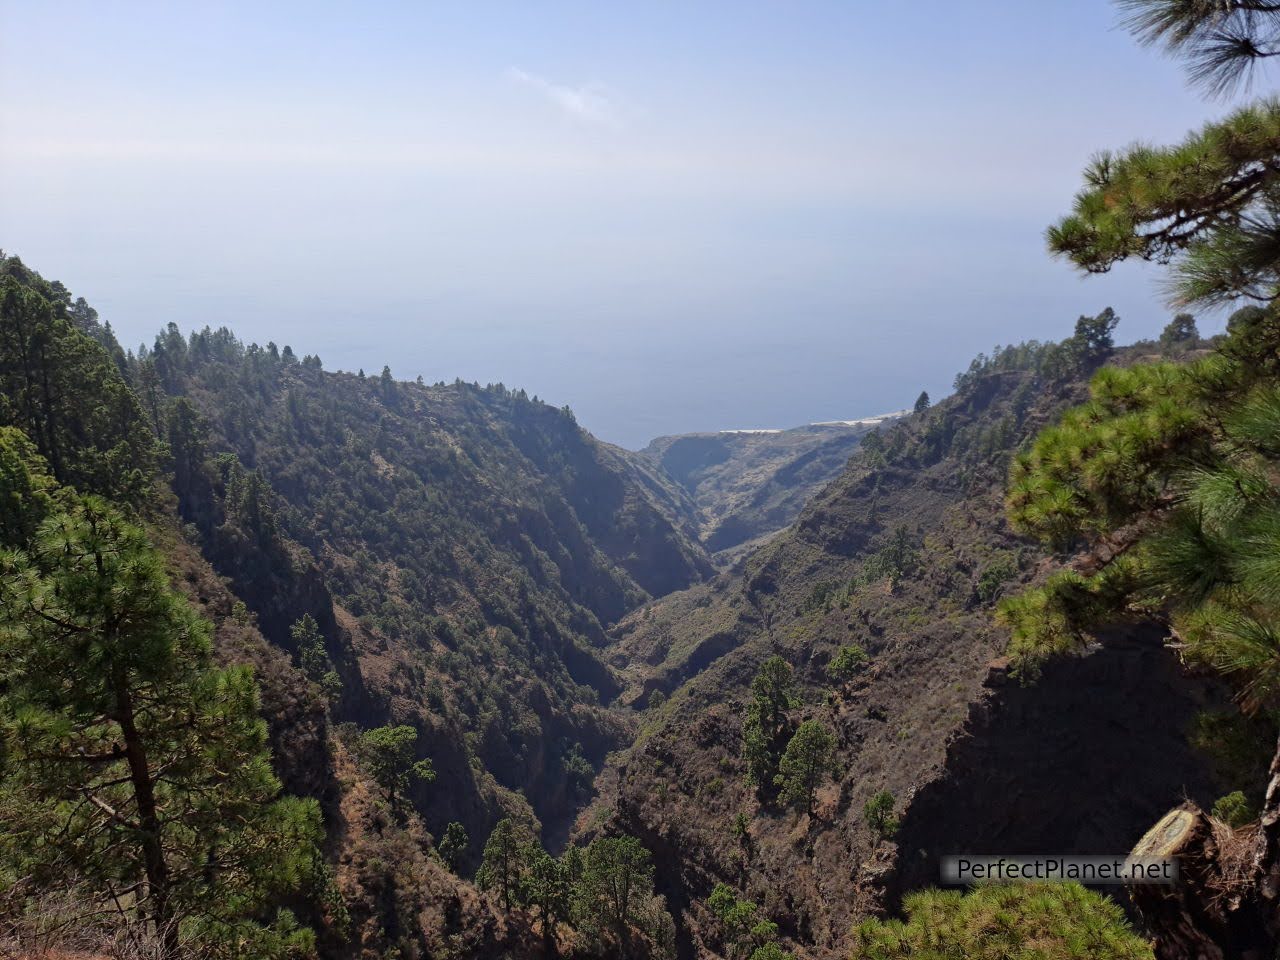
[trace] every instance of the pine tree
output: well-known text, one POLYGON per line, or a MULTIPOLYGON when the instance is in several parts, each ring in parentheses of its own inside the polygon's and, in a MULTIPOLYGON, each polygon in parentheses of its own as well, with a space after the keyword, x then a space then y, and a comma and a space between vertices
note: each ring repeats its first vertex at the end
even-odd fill
POLYGON ((844 683, 851 679, 870 659, 864 648, 857 644, 849 644, 840 648, 828 664, 826 671, 829 678, 838 683, 844 683))
POLYGON ((528 872, 523 891, 523 901, 535 911, 542 933, 546 956, 554 956, 556 952, 556 928, 559 923, 570 921, 572 913, 572 886, 567 867, 546 852, 536 841, 527 852, 528 872))
POLYGON ((398 386, 392 375, 389 366, 384 366, 379 378, 379 393, 385 406, 395 409, 399 404, 399 391, 398 386))
POLYGON ((41 523, 55 506, 56 483, 38 466, 39 456, 34 445, 22 431, 12 427, 0 427, 0 548, 24 548, 30 543, 41 523))
POLYGON ((306 613, 290 630, 291 638, 294 642, 299 664, 306 676, 320 687, 329 703, 334 704, 341 695, 342 682, 326 649, 325 639, 313 617, 306 613))
POLYGON ((936 960, 959 958, 966 960, 1071 960, 1085 957, 1112 960, 1154 960, 1150 945, 1131 929, 1119 905, 1101 895, 1071 882, 1001 886, 980 886, 970 892, 927 890, 909 894, 904 899, 905 920, 865 920, 853 929, 853 956, 870 960, 936 960))
POLYGON ((613 933, 618 943, 624 946, 629 942, 632 927, 641 920, 641 909, 652 895, 653 867, 649 853, 635 836, 601 838, 593 841, 588 848, 584 859, 583 872, 579 885, 580 911, 599 918, 613 933))
POLYGON ((415 751, 419 735, 414 727, 407 725, 393 726, 389 725, 365 731, 359 739, 359 752, 370 774, 382 789, 394 813, 398 813, 401 800, 414 781, 433 782, 436 775, 430 759, 415 760, 415 751))
POLYGON ((748 781, 762 788, 773 786, 778 770, 778 765, 791 733, 791 722, 787 712, 796 704, 791 667, 778 655, 764 661, 751 686, 752 700, 743 724, 744 756, 747 766, 748 781))
POLYGON ((470 842, 469 837, 464 825, 456 820, 448 824, 444 833, 437 846, 440 856, 450 870, 457 873, 463 863, 466 852, 470 842))
POLYGON ((0 424, 20 427, 34 443, 58 482, 130 503, 139 503, 149 487, 161 451, 137 400, 105 347, 78 327, 68 314, 66 296, 59 297, 49 284, 26 269, 16 258, 0 258, 0 424))
MULTIPOLYGON (((1015 654, 1025 663, 1083 643, 1097 625, 1128 615, 1166 619, 1186 656, 1218 668, 1237 683, 1243 708, 1256 711, 1280 705, 1280 488, 1276 481, 1280 441, 1280 100, 1268 97, 1207 125, 1173 148, 1141 146, 1101 154, 1090 164, 1072 213, 1048 230, 1049 248, 1088 272, 1105 272, 1121 261, 1138 258, 1170 265, 1178 304, 1219 305, 1244 298, 1256 304, 1233 314, 1226 339, 1215 353, 1188 365, 1156 364, 1125 370, 1102 369, 1092 380, 1089 403, 1069 413, 1014 462, 1007 499, 1013 525, 1061 549, 1087 548, 1075 561, 1040 587, 1002 602, 999 613, 1013 629, 1015 654)), ((1213 835, 1200 811, 1179 820, 1185 827, 1168 840, 1194 869, 1203 902, 1181 904, 1178 893, 1138 887, 1134 894, 1167 957, 1213 953, 1226 941, 1238 952, 1273 953, 1280 936, 1280 750, 1277 746, 1247 869, 1227 868, 1201 838, 1213 835)), ((1122 0, 1137 36, 1185 58, 1192 78, 1215 93, 1231 89, 1280 49, 1280 7, 1252 0, 1205 3, 1188 0, 1122 0)))
POLYGON ((1199 343, 1200 337, 1193 314, 1183 312, 1176 315, 1163 330, 1159 339, 1160 346, 1167 353, 1195 346, 1199 343))
MULTIPOLYGON (((265 725, 258 715, 257 689, 248 667, 217 668, 212 662, 208 626, 170 586, 161 562, 142 532, 102 499, 62 493, 25 548, 0 554, 0 742, 4 776, 0 784, 0 864, 39 887, 82 885, 109 906, 149 923, 172 957, 188 942, 210 949, 310 943, 310 935, 281 913, 274 925, 263 922, 275 897, 302 886, 318 865, 319 813, 314 802, 281 797, 269 764, 265 725)), ((23 488, 33 482, 12 475, 16 460, 0 456, 6 474, 0 486, 23 488)))
POLYGON ((801 724, 789 743, 780 762, 776 782, 781 788, 781 796, 784 802, 795 805, 803 805, 806 812, 812 815, 817 787, 831 774, 835 747, 835 739, 827 728, 818 720, 808 720, 801 724))
POLYGON ((759 918, 760 908, 755 902, 738 898, 730 886, 719 882, 706 902, 707 908, 720 922, 720 934, 730 960, 745 958, 752 960, 793 960, 792 955, 782 950, 778 943, 779 926, 767 918, 759 918))
POLYGON ((924 412, 929 409, 931 403, 929 395, 926 391, 922 391, 916 400, 913 407, 914 413, 919 414, 924 412))
POLYGON ((727 949, 729 960, 746 956, 752 947, 750 935, 755 924, 759 906, 752 901, 738 899, 729 885, 718 883, 707 901, 707 908, 719 919, 721 926, 721 937, 727 949))
POLYGON ((532 840, 527 831, 510 818, 504 818, 496 824, 484 847, 482 863, 477 875, 477 885, 484 890, 498 890, 505 910, 510 910, 513 900, 519 899, 527 867, 527 853, 532 840))
POLYGON ((212 475, 208 463, 208 426, 188 398, 182 397, 174 401, 168 413, 166 432, 173 471, 172 486, 179 499, 179 510, 184 519, 198 524, 203 521, 208 525, 207 514, 214 500, 212 475))
POLYGON ((899 823, 894 813, 895 799, 892 793, 886 790, 882 790, 869 799, 865 805, 863 811, 864 819, 868 826, 879 839, 885 839, 891 837, 897 830, 899 823))
POLYGON ((1082 316, 1078 318, 1071 346, 1077 351, 1078 361, 1083 370, 1091 370, 1107 359, 1113 351, 1114 345, 1113 333, 1120 320, 1109 306, 1094 317, 1082 316))

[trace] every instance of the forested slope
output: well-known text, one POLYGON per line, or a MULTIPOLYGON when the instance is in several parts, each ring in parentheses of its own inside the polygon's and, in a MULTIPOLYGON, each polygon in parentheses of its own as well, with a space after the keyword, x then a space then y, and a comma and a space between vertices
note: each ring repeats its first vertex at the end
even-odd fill
MULTIPOLYGON (((184 336, 173 325, 139 354, 126 353, 84 301, 6 257, 0 330, 1 422, 21 430, 5 449, 6 545, 39 558, 44 530, 22 491, 47 482, 70 521, 105 510, 146 565, 157 557, 168 580, 212 626, 212 650, 220 663, 253 665, 271 758, 286 795, 313 798, 325 831, 320 847, 327 865, 293 901, 326 955, 457 950, 479 956, 553 949, 554 926, 535 937, 533 913, 501 909, 469 883, 494 824, 513 823, 522 856, 562 837, 606 751, 622 744, 626 726, 606 706, 621 687, 600 655, 607 626, 641 601, 700 579, 711 567, 689 528, 693 509, 680 490, 641 458, 593 440, 564 412, 499 387, 425 385, 323 372, 317 359, 241 343, 225 329, 184 336)), ((48 570, 5 572, 5 628, 27 643, 40 617, 19 585, 25 577, 62 577, 55 555, 48 570)), ((5 923, 29 909, 49 914, 44 891, 17 884, 5 923)), ((151 918, 157 926, 167 907, 153 896, 151 918)), ((184 926, 181 937, 213 936, 184 926)), ((142 889, 160 890, 154 874, 142 889)))
MULTIPOLYGON (((183 517, 203 533, 215 566, 232 579, 272 640, 288 647, 290 626, 303 611, 313 614, 345 673, 339 716, 364 722, 384 714, 431 725, 453 775, 465 777, 471 754, 508 789, 523 791, 540 815, 563 816, 575 802, 565 763, 596 762, 620 740, 617 726, 600 707, 615 695, 617 683, 598 657, 605 626, 647 598, 696 581, 709 570, 705 555, 685 530, 689 504, 645 464, 591 438, 564 412, 499 387, 429 386, 325 371, 275 348, 244 347, 227 331, 202 331, 187 339, 172 329, 136 361, 136 377, 169 404, 168 427, 183 517), (238 502, 250 542, 225 543, 217 510, 238 502), (319 586, 333 597, 333 613, 313 608, 305 596, 319 586), (295 588, 277 582, 281 569, 295 569, 295 588)), ((455 789, 437 799, 442 824, 454 818, 481 832, 494 821, 459 807, 467 795, 455 789)))

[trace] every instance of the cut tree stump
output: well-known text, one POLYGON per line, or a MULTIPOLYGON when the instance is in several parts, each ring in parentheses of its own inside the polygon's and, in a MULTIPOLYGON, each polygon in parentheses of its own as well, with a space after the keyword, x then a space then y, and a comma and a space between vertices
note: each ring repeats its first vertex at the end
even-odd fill
POLYGON ((1276 960, 1280 955, 1280 743, 1273 758, 1261 819, 1256 823, 1234 831, 1190 802, 1168 812, 1139 842, 1131 854, 1135 857, 1176 857, 1180 879, 1173 885, 1130 885, 1130 898, 1154 940, 1158 960, 1276 960))

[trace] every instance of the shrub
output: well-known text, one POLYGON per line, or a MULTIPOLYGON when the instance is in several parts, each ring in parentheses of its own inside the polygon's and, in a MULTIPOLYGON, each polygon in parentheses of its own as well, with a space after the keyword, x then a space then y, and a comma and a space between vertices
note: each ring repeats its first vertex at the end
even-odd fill
POLYGON ((827 673, 831 680, 838 683, 847 681, 856 674, 859 669, 868 662, 870 658, 866 651, 859 644, 850 644, 842 647, 832 658, 827 667, 827 673))
POLYGON ((869 799, 864 807, 864 819, 870 829, 876 834, 879 839, 886 839, 893 836, 899 825, 899 820, 894 814, 895 799, 892 793, 886 790, 882 790, 869 799))
POLYGON ((1243 792, 1237 790, 1218 799, 1212 807, 1212 816, 1224 822, 1233 828, 1240 828, 1255 819, 1256 813, 1243 792))

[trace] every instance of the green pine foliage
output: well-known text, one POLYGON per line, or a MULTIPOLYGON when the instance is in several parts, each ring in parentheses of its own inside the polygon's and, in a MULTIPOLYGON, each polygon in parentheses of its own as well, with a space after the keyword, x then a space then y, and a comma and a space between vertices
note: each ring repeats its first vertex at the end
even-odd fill
POLYGON ((544 943, 548 945, 548 952, 554 955, 555 932, 559 924, 570 922, 573 918, 573 881, 568 864, 551 856, 537 843, 528 852, 527 876, 523 885, 522 900, 534 913, 543 934, 544 943))
POLYGON ((1183 312, 1176 315, 1162 331, 1158 342, 1163 351, 1170 354, 1177 354, 1196 347, 1202 342, 1193 314, 1183 312))
POLYGON ((669 955, 673 948, 673 924, 654 888, 654 867, 649 852, 638 839, 629 835, 598 837, 584 848, 570 846, 560 859, 549 855, 525 825, 506 817, 496 825, 484 847, 483 860, 476 877, 477 886, 496 895, 503 909, 523 908, 531 911, 541 930, 547 955, 555 955, 558 928, 566 923, 591 945, 595 953, 660 957, 669 955))
POLYGON ((291 637, 294 643, 299 664, 304 674, 321 688, 327 700, 332 704, 339 700, 342 688, 342 682, 326 649, 325 640, 314 618, 306 613, 291 629, 291 637))
POLYGON ((1129 13, 1125 24, 1144 43, 1162 45, 1170 52, 1184 59, 1190 80, 1212 94, 1226 94, 1251 81, 1258 66, 1274 55, 1280 43, 1280 10, 1267 0, 1231 0, 1224 2, 1204 3, 1197 0, 1119 0, 1119 5, 1129 13))
POLYGON ((778 775, 778 766, 792 734, 792 723, 788 711, 797 705, 794 681, 790 665, 778 655, 764 661, 751 686, 751 699, 743 725, 743 756, 746 762, 748 782, 763 789, 773 786, 778 775))
POLYGON ((760 908, 755 902, 738 898, 732 888, 723 883, 718 883, 706 901, 706 907, 720 924, 719 937, 724 947, 727 960, 793 960, 793 955, 783 950, 779 943, 779 928, 776 923, 760 915, 760 908))
POLYGON ((588 845, 583 861, 583 870, 577 886, 577 914, 582 924, 596 937, 608 936, 624 948, 633 938, 633 929, 651 923, 655 904, 653 894, 653 864, 649 853, 637 838, 628 836, 599 838, 588 845))
POLYGON ((899 821, 895 813, 895 798, 890 791, 882 790, 873 795, 866 803, 863 810, 863 819, 878 839, 889 839, 897 832, 899 821))
POLYGON ((45 472, 35 446, 22 431, 14 427, 0 427, 0 546, 21 548, 31 543, 41 523, 55 507, 56 481, 45 472))
POLYGON ((497 823, 485 844, 481 866, 476 877, 476 883, 483 890, 493 890, 497 892, 505 909, 510 910, 513 902, 519 902, 527 869, 527 851, 533 842, 532 834, 522 825, 509 818, 504 818, 497 823))
POLYGON ((826 672, 833 682, 844 683, 853 678, 871 659, 864 648, 857 644, 846 644, 838 649, 827 665, 826 672))
POLYGON ((862 568, 862 577, 865 583, 874 583, 885 580, 889 582, 891 591, 896 592, 903 580, 912 576, 917 569, 919 562, 919 549, 916 541, 905 525, 899 525, 885 543, 867 559, 862 568))
POLYGON ((1233 828, 1241 828, 1256 818, 1257 812, 1249 802, 1243 791, 1237 790, 1223 796, 1214 803, 1211 812, 1214 817, 1233 828))
POLYGON ((1000 613, 1014 631, 1014 652, 1032 665, 1039 656, 1081 644, 1093 627, 1126 613, 1169 616, 1186 655, 1216 668, 1238 680, 1243 704, 1252 711, 1271 705, 1280 691, 1280 578, 1280 494, 1273 469, 1280 452, 1280 394, 1275 385, 1275 350, 1280 344, 1280 323, 1269 309, 1236 324, 1216 352, 1189 364, 1147 364, 1125 370, 1103 369, 1093 378, 1090 402, 1069 412, 1058 426, 1046 430, 1012 468, 1008 500, 1011 520, 1018 529, 1060 548, 1091 544, 1087 560, 1051 577, 1043 587, 1004 601, 1000 613))
POLYGON ((1084 173, 1085 187, 1076 197, 1072 213, 1047 231, 1050 248, 1089 272, 1104 272, 1122 260, 1136 257, 1172 265, 1179 301, 1219 305, 1246 296, 1266 301, 1280 279, 1276 229, 1277 177, 1273 162, 1280 140, 1280 101, 1269 97, 1242 108, 1190 135, 1183 143, 1170 147, 1135 146, 1124 151, 1099 153, 1084 173))
POLYGON ((0 424, 22 428, 44 458, 57 481, 125 503, 138 504, 146 497, 163 449, 147 426, 142 408, 118 366, 123 357, 109 330, 99 326, 95 314, 81 299, 73 303, 64 286, 42 280, 17 259, 0 254, 0 424))
POLYGON ((827 727, 818 720, 807 720, 800 725, 791 739, 779 763, 775 784, 780 787, 780 798, 786 803, 802 808, 812 816, 817 788, 832 774, 836 741, 827 727))
POLYGON ((442 860, 451 871, 458 873, 465 861, 470 842, 469 836, 464 825, 456 820, 448 824, 443 835, 436 846, 442 860))
POLYGON ((365 731, 359 738, 359 754, 369 773, 382 789, 394 813, 398 813, 401 801, 414 782, 431 783, 437 777, 430 759, 414 759, 419 733, 414 727, 407 725, 389 725, 365 731))
POLYGON ((283 797, 270 765, 256 684, 248 667, 219 668, 212 663, 208 625, 169 584, 163 564, 143 533, 101 498, 53 489, 30 448, 10 431, 0 437, 0 487, 37 503, 44 516, 29 536, 7 524, 11 538, 0 558, 0 753, 0 876, 22 880, 35 900, 42 890, 79 888, 90 912, 150 927, 169 955, 189 946, 214 956, 270 956, 310 951, 314 937, 276 904, 320 879, 320 816, 315 802, 283 797))
POLYGON ((981 887, 968 892, 925 890, 904 897, 905 920, 867 920, 855 928, 852 957, 858 960, 1070 960, 1087 957, 1114 960, 1153 960, 1152 947, 1131 930, 1119 905, 1074 883, 981 887))

